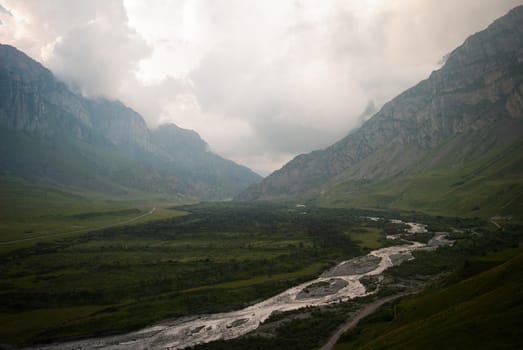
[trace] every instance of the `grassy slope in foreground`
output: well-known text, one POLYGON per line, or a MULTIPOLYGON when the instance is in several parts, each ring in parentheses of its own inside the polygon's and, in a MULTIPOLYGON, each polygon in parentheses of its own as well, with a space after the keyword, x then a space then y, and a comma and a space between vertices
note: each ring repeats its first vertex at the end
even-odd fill
MULTIPOLYGON (((420 295, 409 298, 403 301, 391 312, 392 322, 380 322, 379 317, 373 322, 365 322, 357 329, 345 336, 345 343, 338 343, 336 350, 349 349, 497 349, 514 349, 523 347, 523 334, 520 329, 523 318, 523 248, 508 252, 517 252, 516 256, 504 263, 447 287, 430 290, 420 295)), ((471 261, 468 264, 484 264, 493 259, 503 260, 508 257, 497 254, 471 261)))

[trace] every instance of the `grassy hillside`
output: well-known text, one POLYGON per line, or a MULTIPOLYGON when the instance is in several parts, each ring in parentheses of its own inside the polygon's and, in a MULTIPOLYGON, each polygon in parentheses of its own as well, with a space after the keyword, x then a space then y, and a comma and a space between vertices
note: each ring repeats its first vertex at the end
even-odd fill
POLYGON ((147 172, 146 165, 138 163, 108 147, 99 147, 76 139, 68 135, 58 133, 51 138, 40 137, 17 131, 0 128, 0 160, 3 165, 0 175, 22 178, 31 182, 46 182, 50 185, 57 184, 66 187, 72 187, 81 188, 87 191, 93 191, 110 195, 123 195, 129 191, 128 186, 139 184, 144 188, 145 179, 151 176, 147 172))
POLYGON ((179 199, 160 194, 156 195, 137 191, 129 191, 124 195, 103 195, 96 193, 63 188, 40 184, 31 184, 19 179, 2 177, 0 181, 0 252, 11 250, 37 243, 73 235, 85 233, 90 230, 126 223, 134 223, 171 217, 180 213, 166 208, 180 203, 179 199))
POLYGON ((523 334, 520 329, 523 319, 523 247, 468 260, 461 271, 451 276, 450 280, 458 281, 447 286, 433 289, 402 301, 397 305, 392 305, 384 308, 377 314, 370 317, 354 330, 348 332, 336 347, 337 350, 349 349, 514 349, 523 347, 523 334), (471 270, 477 272, 470 277, 471 270))
MULTIPOLYGON (((523 138, 509 146, 494 149, 476 160, 452 167, 443 164, 429 171, 410 172, 407 168, 403 174, 378 180, 353 180, 347 181, 339 180, 327 189, 323 195, 319 197, 318 202, 324 205, 333 206, 377 207, 421 210, 433 214, 489 217, 494 216, 512 216, 512 220, 523 220, 523 138)), ((416 166, 423 167, 424 162, 430 162, 440 150, 436 150, 416 166)))

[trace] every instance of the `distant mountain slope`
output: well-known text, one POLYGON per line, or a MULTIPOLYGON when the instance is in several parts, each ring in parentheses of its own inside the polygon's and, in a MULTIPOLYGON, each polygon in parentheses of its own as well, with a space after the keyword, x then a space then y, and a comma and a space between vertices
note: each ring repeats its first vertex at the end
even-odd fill
POLYGON ((239 189, 244 189, 253 183, 261 181, 261 177, 248 169, 209 151, 209 146, 195 131, 180 128, 173 124, 164 124, 151 131, 151 137, 152 143, 168 155, 173 168, 179 169, 179 174, 185 178, 190 178, 196 184, 200 186, 209 187, 207 191, 212 197, 221 198, 232 198, 232 194, 239 192, 239 189))
MULTIPOLYGON (((518 7, 496 21, 485 30, 469 37, 464 44, 452 52, 444 66, 431 74, 428 78, 389 102, 360 128, 326 149, 297 157, 257 185, 252 186, 237 197, 241 200, 283 199, 296 197, 314 199, 331 204, 412 207, 424 205, 438 209, 441 203, 435 203, 429 195, 420 195, 417 202, 401 201, 411 195, 410 182, 423 178, 425 191, 430 192, 434 183, 441 184, 442 179, 464 178, 438 188, 443 192, 462 188, 464 197, 476 190, 463 188, 476 174, 466 174, 466 168, 475 165, 483 170, 488 164, 481 165, 487 155, 494 159, 499 152, 509 164, 513 158, 521 158, 521 147, 512 146, 523 138, 523 7, 518 7), (439 177, 433 182, 429 175, 436 172, 439 177), (385 198, 379 194, 385 189, 389 192, 385 198)), ((512 195, 523 189, 521 185, 523 172, 521 166, 506 167, 498 174, 491 168, 490 176, 495 180, 499 174, 506 183, 486 196, 494 195, 496 190, 505 191, 512 186, 518 186, 512 195)), ((464 210, 469 211, 484 204, 484 198, 464 210)))
POLYGON ((102 99, 87 99, 71 91, 40 64, 14 48, 6 45, 0 45, 0 176, 18 177, 34 182, 42 182, 58 186, 65 186, 105 193, 125 193, 129 188, 149 192, 163 192, 184 197, 206 199, 221 199, 230 198, 249 185, 261 180, 260 176, 246 168, 210 152, 207 145, 195 132, 181 129, 173 125, 167 126, 151 131, 139 114, 119 102, 102 99))

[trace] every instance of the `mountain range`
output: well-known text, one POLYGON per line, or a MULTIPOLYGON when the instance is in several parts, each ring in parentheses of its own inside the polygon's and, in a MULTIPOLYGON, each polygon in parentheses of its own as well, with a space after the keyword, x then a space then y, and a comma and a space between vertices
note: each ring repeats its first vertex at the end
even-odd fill
POLYGON ((6 179, 22 179, 28 182, 90 191, 107 194, 122 194, 134 191, 168 193, 185 199, 223 199, 230 198, 248 186, 261 180, 260 176, 245 167, 223 158, 209 150, 209 146, 196 132, 180 128, 173 124, 162 125, 151 131, 141 115, 118 101, 113 101, 103 98, 87 98, 73 91, 40 64, 15 48, 7 45, 0 45, 0 177, 6 179))
POLYGON ((359 128, 328 148, 297 156, 282 168, 240 194, 236 199, 242 201, 265 200, 300 200, 332 206, 385 207, 425 210, 430 212, 469 215, 523 215, 523 98, 523 7, 517 7, 482 31, 471 36, 450 54, 442 67, 431 73, 429 77, 385 104, 379 111, 359 128))
POLYGON ((523 210, 523 58, 523 5, 514 9, 482 31, 471 36, 450 54, 441 68, 431 73, 429 77, 387 103, 360 127, 330 147, 298 156, 263 180, 252 171, 214 154, 196 132, 169 124, 150 130, 140 115, 120 102, 101 98, 87 98, 71 90, 44 67, 13 47, 0 44, 0 179, 16 178, 31 182, 110 194, 119 194, 135 191, 166 193, 189 199, 224 199, 234 197, 237 201, 290 200, 330 206, 414 209, 433 213, 478 216, 492 215, 521 217, 523 210))

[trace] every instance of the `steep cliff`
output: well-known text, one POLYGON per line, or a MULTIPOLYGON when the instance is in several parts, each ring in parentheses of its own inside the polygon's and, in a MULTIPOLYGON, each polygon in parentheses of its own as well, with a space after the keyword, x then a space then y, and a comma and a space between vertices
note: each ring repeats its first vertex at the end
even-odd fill
POLYGON ((169 162, 174 168, 179 169, 185 178, 190 178, 196 184, 201 187, 207 187, 207 191, 217 198, 232 198, 231 194, 237 192, 237 188, 245 188, 254 183, 261 181, 260 176, 244 166, 239 165, 216 154, 211 151, 207 143, 194 131, 180 128, 173 124, 164 124, 151 131, 152 142, 155 146, 167 153, 169 157, 169 162))
POLYGON ((22 131, 32 132, 39 135, 51 135, 58 129, 65 127, 80 138, 87 136, 91 123, 90 118, 83 99, 67 89, 65 85, 56 79, 49 70, 14 48, 6 45, 0 45, 0 125, 22 131))
MULTIPOLYGON (((150 192, 163 192, 191 198, 210 199, 220 199, 229 198, 261 178, 250 170, 209 152, 206 143, 193 131, 163 133, 149 130, 142 116, 118 101, 110 101, 104 98, 88 99, 73 92, 64 84, 55 78, 51 72, 21 52, 10 46, 0 44, 0 176, 17 177, 33 182, 41 182, 57 186, 65 186, 105 193, 125 193, 132 189, 150 192)), ((173 126, 157 130, 182 130, 173 126)))
MULTIPOLYGON (((261 184, 252 186, 237 198, 242 200, 277 199, 297 197, 313 198, 326 201, 333 200, 350 204, 358 204, 361 197, 376 195, 378 182, 386 182, 393 186, 398 180, 435 170, 454 172, 475 161, 479 161, 489 152, 502 150, 521 139, 523 132, 523 25, 523 7, 518 7, 492 24, 485 30, 469 37, 464 44, 452 52, 444 66, 431 74, 428 78, 384 105, 380 111, 358 129, 327 149, 299 156, 265 179, 261 184)), ((409 191, 404 188, 381 204, 386 205, 409 191)), ((365 204, 380 205, 378 200, 365 204)))

